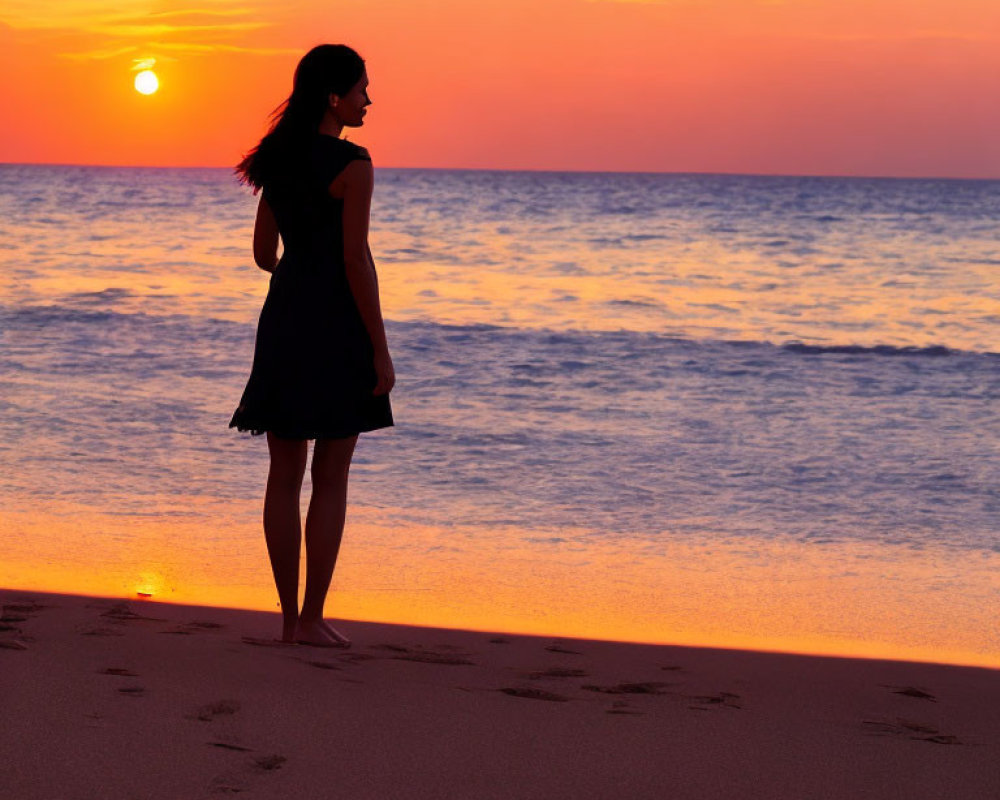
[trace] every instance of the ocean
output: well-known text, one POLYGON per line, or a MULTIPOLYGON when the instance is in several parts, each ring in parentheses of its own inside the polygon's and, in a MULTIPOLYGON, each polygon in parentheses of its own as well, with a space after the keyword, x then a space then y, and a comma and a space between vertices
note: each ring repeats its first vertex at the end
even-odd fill
MULTIPOLYGON (((1000 665, 1000 421, 996 412, 1000 385, 1000 181, 378 169, 370 236, 397 375, 392 398, 397 427, 361 436, 352 470, 348 527, 328 610, 333 616, 529 633, 1000 665)), ((253 266, 250 245, 256 199, 224 169, 162 169, 0 165, 0 485, 2 586, 261 608, 276 607, 259 519, 267 462, 266 441, 227 428, 251 365, 255 324, 270 276, 253 266)))

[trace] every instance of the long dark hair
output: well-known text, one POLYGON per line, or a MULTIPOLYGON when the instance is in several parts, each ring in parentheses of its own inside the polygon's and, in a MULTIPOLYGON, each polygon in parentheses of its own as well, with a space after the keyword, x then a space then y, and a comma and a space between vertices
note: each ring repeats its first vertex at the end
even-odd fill
POLYGON ((348 46, 340 44, 323 44, 313 48, 300 61, 295 70, 291 95, 272 112, 270 130, 234 169, 241 182, 254 188, 254 194, 272 177, 294 168, 308 148, 304 146, 310 136, 316 133, 326 110, 330 94, 345 95, 356 85, 363 75, 365 63, 359 54, 348 46))

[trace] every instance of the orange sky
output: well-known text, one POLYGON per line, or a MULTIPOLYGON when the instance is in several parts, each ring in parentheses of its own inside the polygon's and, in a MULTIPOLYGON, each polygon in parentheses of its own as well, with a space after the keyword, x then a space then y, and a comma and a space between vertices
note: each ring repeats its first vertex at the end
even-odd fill
POLYGON ((380 166, 976 177, 1000 178, 1000 2, 991 0, 308 0, 5 0, 0 10, 0 95, 5 123, 0 128, 0 162, 230 166, 263 133, 266 114, 288 94, 293 67, 304 50, 323 41, 349 43, 368 60, 373 106, 364 128, 349 137, 368 146, 380 166), (133 63, 154 57, 162 89, 146 98, 132 89, 133 63))

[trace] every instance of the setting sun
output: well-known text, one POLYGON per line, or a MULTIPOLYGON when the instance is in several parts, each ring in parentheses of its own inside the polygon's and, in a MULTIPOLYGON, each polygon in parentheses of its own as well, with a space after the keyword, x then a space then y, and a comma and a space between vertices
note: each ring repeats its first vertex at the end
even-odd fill
POLYGON ((159 87, 159 81, 156 75, 153 71, 147 69, 136 74, 134 84, 135 89, 140 93, 146 95, 150 95, 156 92, 159 87))

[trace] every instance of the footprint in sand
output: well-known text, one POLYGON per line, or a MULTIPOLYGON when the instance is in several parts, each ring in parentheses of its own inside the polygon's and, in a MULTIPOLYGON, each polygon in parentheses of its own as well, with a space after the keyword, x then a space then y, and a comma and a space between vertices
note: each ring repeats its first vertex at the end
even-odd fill
POLYGON ((384 644, 370 645, 370 649, 386 650, 395 652, 406 653, 411 652, 410 648, 404 646, 387 643, 384 644))
MULTIPOLYGON (((285 756, 278 754, 271 754, 251 757, 250 761, 244 767, 230 770, 213 779, 209 787, 209 792, 214 795, 222 795, 237 794, 249 791, 252 786, 251 779, 260 778, 281 768, 288 761, 285 756)), ((240 750, 237 746, 225 749, 240 750)))
POLYGON ((587 677, 588 673, 584 670, 580 669, 554 667, 543 670, 529 673, 526 676, 531 679, 554 678, 572 678, 587 677))
POLYGON ((393 653, 391 659, 400 660, 449 665, 476 665, 465 654, 449 653, 444 653, 432 650, 415 649, 393 644, 371 645, 372 649, 386 650, 393 653))
POLYGON ((302 646, 295 642, 287 642, 279 639, 244 636, 240 639, 243 643, 256 646, 284 648, 297 648, 302 646))
POLYGON ((242 793, 249 790, 249 785, 245 782, 236 777, 224 776, 217 776, 211 783, 209 787, 209 792, 213 795, 233 795, 242 793))
POLYGON ((542 700, 556 702, 567 702, 570 698, 559 694, 532 687, 508 687, 499 689, 499 691, 510 696, 527 699, 542 700))
POLYGON ((920 688, 909 686, 895 686, 880 684, 880 685, 890 689, 893 693, 924 700, 928 700, 932 702, 937 702, 936 696, 920 688))
POLYGON ((406 654, 398 654, 392 657, 395 660, 401 660, 448 665, 475 665, 475 662, 463 656, 452 654, 446 654, 427 651, 428 652, 414 652, 406 654))
POLYGON ((699 710, 704 711, 722 708, 726 708, 741 709, 740 699, 740 695, 729 692, 720 692, 710 695, 691 696, 690 699, 696 703, 687 707, 691 710, 699 710))
POLYGON ((116 667, 108 667, 101 671, 100 674, 127 677, 138 677, 138 674, 126 668, 116 667))
POLYGON ((954 735, 943 734, 936 728, 927 724, 896 717, 895 721, 879 720, 862 720, 862 725, 867 735, 880 736, 892 736, 924 741, 937 744, 958 745, 967 744, 954 735))
POLYGON ((8 633, 22 638, 8 638, 0 639, 0 648, 9 650, 22 651, 30 649, 26 641, 32 641, 31 636, 24 636, 18 624, 29 621, 31 615, 48 607, 29 601, 17 602, 3 604, 0 616, 0 632, 8 633))
POLYGON ((638 682, 636 683, 622 683, 612 686, 582 685, 581 689, 588 691, 612 694, 627 694, 660 695, 667 693, 666 688, 674 684, 662 682, 638 682))
POLYGON ((620 700, 614 702, 611 708, 606 710, 606 713, 620 715, 641 715, 645 713, 634 708, 626 701, 620 700))
POLYGON ((85 629, 80 632, 80 635, 87 636, 109 636, 120 637, 125 635, 122 631, 99 626, 85 629))
POLYGON ((558 642, 555 642, 550 645, 546 646, 544 650, 551 652, 566 654, 582 655, 581 651, 574 650, 566 647, 558 642))
POLYGON ((141 620, 148 621, 166 621, 160 618, 151 617, 139 614, 133 611, 128 603, 117 603, 101 613, 101 617, 107 618, 118 623, 122 623, 141 620))
POLYGON ((270 772, 281 768, 286 763, 287 758, 278 754, 272 754, 274 755, 258 756, 253 759, 254 766, 260 770, 266 772, 270 772))
POLYGON ((219 623, 207 621, 193 621, 184 624, 184 627, 196 630, 219 630, 225 628, 225 625, 219 623))
POLYGON ((304 660, 303 663, 305 663, 316 668, 327 670, 338 671, 342 669, 342 667, 327 661, 311 660, 304 660))
POLYGON ((379 657, 370 654, 360 653, 336 653, 334 656, 338 662, 344 662, 351 663, 363 661, 375 660, 379 657))
POLYGON ((190 635, 204 631, 209 631, 222 629, 226 626, 218 623, 210 622, 195 621, 179 625, 169 630, 163 631, 160 633, 178 635, 190 635))
POLYGON ((224 749, 242 752, 252 752, 252 748, 229 742, 221 741, 212 741, 207 743, 211 746, 224 749))
POLYGON ((205 722, 210 722, 219 717, 235 715, 239 710, 240 706, 238 702, 224 699, 203 705, 196 710, 193 714, 186 715, 186 719, 192 719, 205 722))
POLYGON ((27 620, 31 615, 39 612, 47 608, 47 606, 30 601, 18 601, 11 603, 3 604, 0 616, 0 622, 22 622, 27 620))

